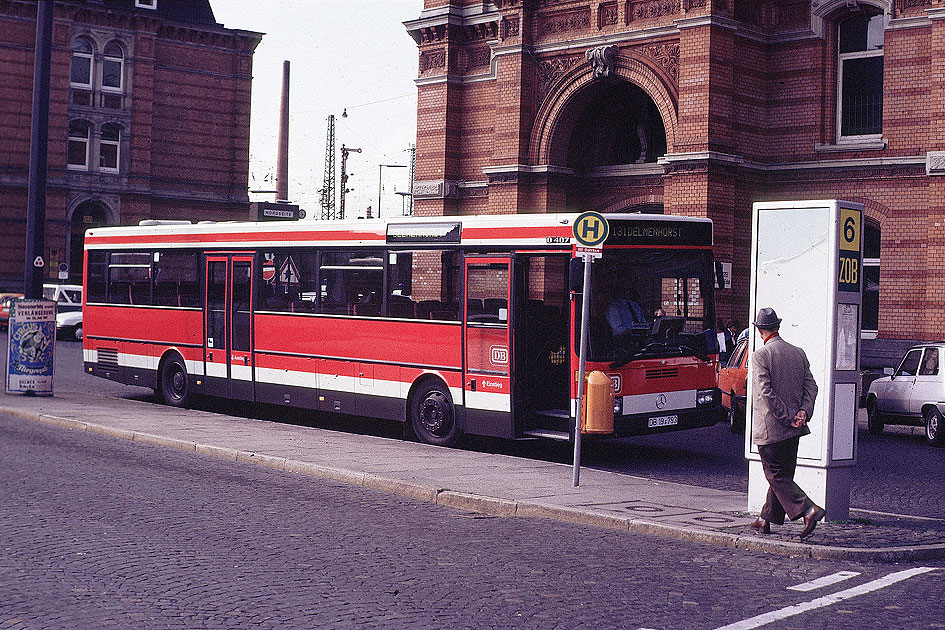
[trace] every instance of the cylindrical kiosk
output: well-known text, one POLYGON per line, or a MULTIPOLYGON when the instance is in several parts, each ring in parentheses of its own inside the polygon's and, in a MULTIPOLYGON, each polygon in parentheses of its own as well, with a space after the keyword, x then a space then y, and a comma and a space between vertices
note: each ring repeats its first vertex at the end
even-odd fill
POLYGON ((54 352, 56 328, 56 303, 49 300, 18 299, 13 302, 9 319, 6 390, 8 394, 19 393, 35 395, 53 395, 53 384, 54 352))
POLYGON ((589 373, 587 377, 586 393, 582 402, 583 411, 581 432, 587 434, 609 434, 614 432, 614 388, 613 381, 601 371, 596 370, 589 373))

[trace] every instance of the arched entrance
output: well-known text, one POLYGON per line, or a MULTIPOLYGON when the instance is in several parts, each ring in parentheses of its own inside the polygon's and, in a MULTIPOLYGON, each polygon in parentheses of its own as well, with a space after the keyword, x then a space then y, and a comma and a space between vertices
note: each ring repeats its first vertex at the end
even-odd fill
POLYGON ((652 163, 667 152, 666 133, 658 110, 650 97, 636 85, 620 79, 593 82, 574 95, 563 114, 563 124, 558 126, 552 153, 565 161, 563 165, 580 173, 590 173, 599 167, 652 163))
POLYGON ((596 78, 590 66, 578 67, 565 75, 551 91, 538 112, 530 152, 537 163, 551 167, 548 182, 548 198, 563 200, 567 210, 594 210, 606 212, 638 212, 661 213, 663 197, 663 168, 656 161, 672 150, 676 126, 675 94, 672 82, 646 60, 631 54, 616 54, 609 75, 596 78))
POLYGON ((108 225, 106 210, 101 203, 93 201, 87 201, 80 204, 72 213, 69 240, 69 281, 77 284, 82 281, 83 273, 84 238, 85 231, 91 228, 108 225))

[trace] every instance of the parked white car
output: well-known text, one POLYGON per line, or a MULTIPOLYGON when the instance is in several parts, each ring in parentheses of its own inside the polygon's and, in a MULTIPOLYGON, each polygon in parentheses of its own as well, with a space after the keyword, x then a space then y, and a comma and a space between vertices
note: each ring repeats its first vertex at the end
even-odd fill
POLYGON ((872 382, 867 395, 866 404, 869 433, 876 435, 881 434, 886 424, 924 426, 926 442, 933 446, 945 446, 945 419, 945 370, 940 367, 945 365, 942 354, 945 349, 945 344, 926 344, 909 348, 896 370, 888 368, 884 371, 887 375, 872 382))
POLYGON ((83 338, 82 313, 82 286, 67 284, 44 284, 43 288, 44 298, 56 301, 57 336, 79 340, 83 338))

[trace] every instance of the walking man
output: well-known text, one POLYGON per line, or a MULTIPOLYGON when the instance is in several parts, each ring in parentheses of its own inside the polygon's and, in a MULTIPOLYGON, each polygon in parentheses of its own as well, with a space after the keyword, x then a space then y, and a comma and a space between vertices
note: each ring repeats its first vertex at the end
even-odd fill
POLYGON ((808 537, 825 514, 825 510, 816 505, 794 481, 800 437, 811 433, 806 423, 811 416, 818 389, 803 350, 784 341, 778 333, 781 320, 772 308, 761 308, 753 323, 765 344, 751 356, 753 421, 752 440, 758 447, 764 473, 769 485, 766 502, 759 516, 750 526, 763 534, 770 534, 770 523, 782 525, 786 514, 792 521, 803 517, 804 526, 800 535, 802 539, 808 537))

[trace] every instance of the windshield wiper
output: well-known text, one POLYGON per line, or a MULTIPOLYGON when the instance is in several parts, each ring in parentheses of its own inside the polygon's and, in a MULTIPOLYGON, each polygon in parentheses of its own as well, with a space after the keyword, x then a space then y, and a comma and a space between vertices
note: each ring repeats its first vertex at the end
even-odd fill
POLYGON ((678 348, 682 350, 689 351, 692 355, 701 360, 707 362, 711 362, 711 358, 699 351, 687 345, 681 344, 676 344, 678 348))

